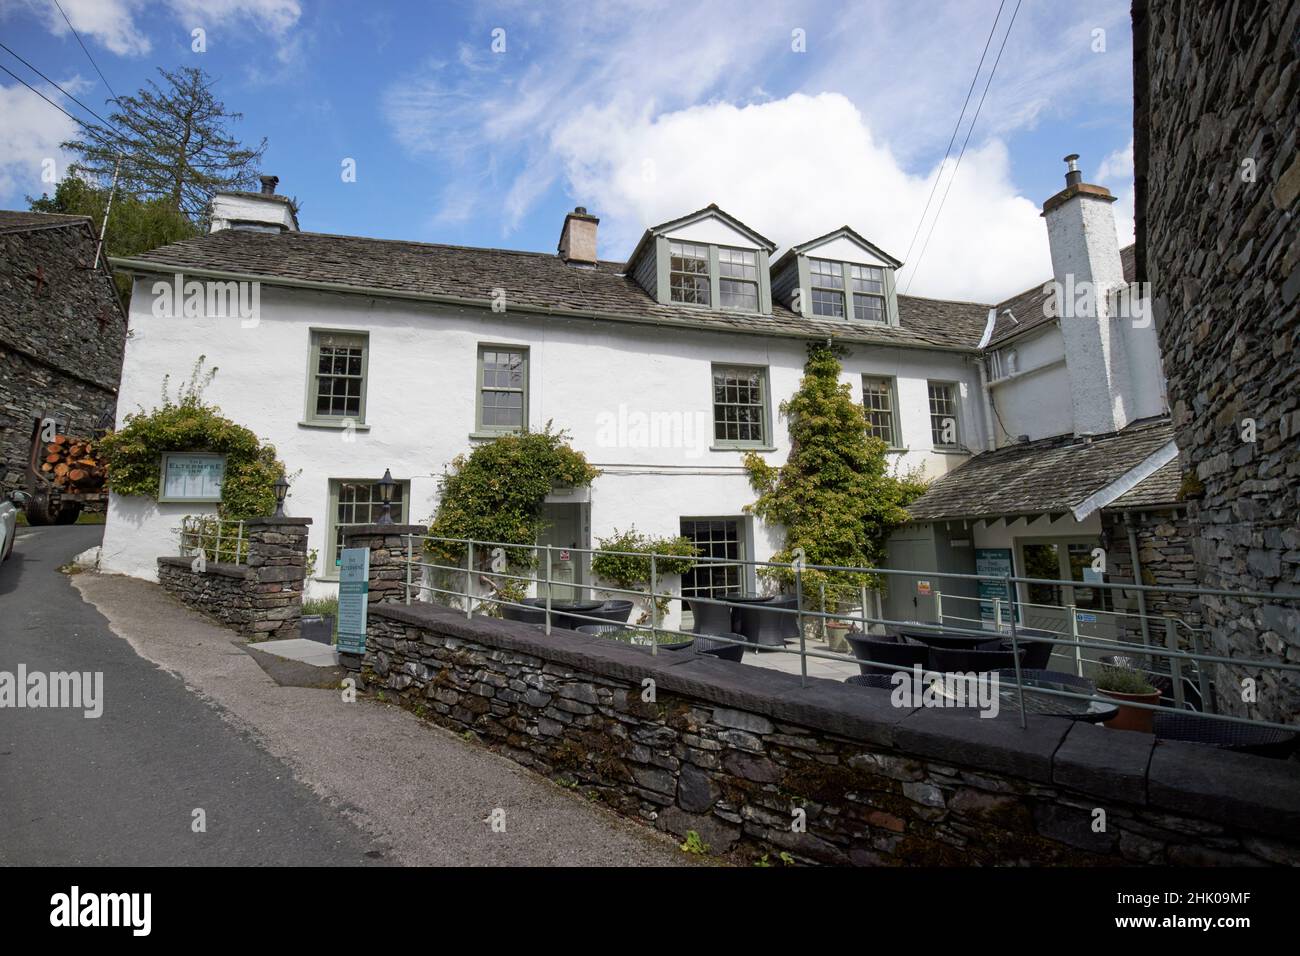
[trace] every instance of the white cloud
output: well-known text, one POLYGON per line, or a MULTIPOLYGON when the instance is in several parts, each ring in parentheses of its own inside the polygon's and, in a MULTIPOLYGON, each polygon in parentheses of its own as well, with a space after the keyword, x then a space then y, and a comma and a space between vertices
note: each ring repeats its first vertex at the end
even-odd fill
MULTIPOLYGON (((607 253, 627 253, 643 228, 714 202, 784 247, 848 224, 895 257, 903 258, 930 188, 930 178, 903 170, 887 145, 878 141, 858 109, 840 93, 795 94, 785 99, 739 107, 719 102, 625 123, 591 110, 579 112, 552 137, 574 195, 598 198, 592 205, 603 215, 601 245, 607 253)), ((994 140, 982 148, 968 152, 911 292, 931 296, 992 301, 1050 275, 1046 236, 1037 205, 1018 195, 1010 180, 1007 150, 994 140)), ((925 234, 911 257, 916 260, 925 234)))
POLYGON ((1112 206, 1115 217, 1120 246, 1126 246, 1134 241, 1135 234, 1134 143, 1131 138, 1126 146, 1106 156, 1099 166, 1093 180, 1096 184, 1106 186, 1119 198, 1112 206))
MULTIPOLYGON (((58 146, 76 133, 76 124, 19 83, 0 87, 0 115, 5 119, 0 125, 0 204, 8 208, 25 207, 21 200, 26 195, 39 196, 45 192, 53 193, 54 183, 41 181, 48 160, 53 160, 56 180, 63 178, 69 158, 58 146)), ((76 77, 60 81, 60 85, 75 95, 90 85, 76 77)), ((55 102, 70 106, 56 90, 44 84, 33 84, 45 95, 55 102)))
MULTIPOLYGON (((381 106, 396 141, 414 154, 428 154, 449 186, 429 198, 440 206, 426 221, 444 224, 491 216, 509 236, 556 182, 602 218, 602 254, 624 256, 643 228, 715 201, 779 243, 799 242, 847 222, 896 256, 903 257, 928 193, 935 155, 946 144, 998 5, 948 0, 911 4, 900 14, 877 3, 721 1, 662 10, 627 0, 606 5, 554 5, 543 25, 531 9, 508 6, 480 15, 481 42, 463 45, 451 61, 423 63, 386 90, 381 106), (503 24, 507 31, 507 53, 490 53, 490 30, 503 24), (806 30, 807 53, 791 51, 791 30, 806 30)), ((1051 269, 1038 201, 1018 194, 1005 144, 1008 137, 1051 118, 1127 114, 1130 81, 1125 0, 1097 0, 1063 21, 1060 8, 1022 7, 976 129, 911 293, 986 300, 1004 297, 1042 280, 1051 269), (1109 53, 1091 51, 1092 29, 1109 30, 1109 53)), ((1012 7, 1008 3, 983 70, 990 68, 1012 7)))

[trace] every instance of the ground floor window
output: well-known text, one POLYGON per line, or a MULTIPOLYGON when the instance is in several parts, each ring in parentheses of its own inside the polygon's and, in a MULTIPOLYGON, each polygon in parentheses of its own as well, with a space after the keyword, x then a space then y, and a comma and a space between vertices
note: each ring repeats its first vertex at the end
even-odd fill
POLYGON ((702 563, 682 576, 682 597, 718 597, 730 591, 744 590, 746 580, 745 567, 741 563, 746 557, 743 518, 703 519, 683 519, 681 521, 681 534, 695 544, 701 556, 720 560, 702 563))
POLYGON ((1112 597, 1109 589, 1079 586, 1096 579, 1091 571, 1093 563, 1093 551, 1100 544, 1089 542, 1036 541, 1023 543, 1021 549, 1025 577, 1077 582, 1081 584, 1071 586, 1052 584, 1029 584, 1025 586, 1028 603, 1032 605, 1065 606, 1072 605, 1080 609, 1104 611, 1113 611, 1112 597))
MULTIPOLYGON (((327 540, 329 552, 320 566, 326 576, 336 576, 343 542, 343 534, 347 527, 375 523, 382 513, 382 499, 377 480, 331 479, 330 484, 330 520, 327 540)), ((409 494, 409 482, 399 480, 394 487, 390 514, 394 523, 406 523, 409 494)))

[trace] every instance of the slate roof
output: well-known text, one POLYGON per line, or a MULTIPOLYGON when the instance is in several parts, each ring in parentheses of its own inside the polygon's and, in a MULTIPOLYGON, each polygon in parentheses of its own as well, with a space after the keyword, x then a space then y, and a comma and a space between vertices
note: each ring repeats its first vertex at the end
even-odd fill
POLYGON ((167 271, 173 269, 237 273, 293 282, 325 282, 367 291, 415 297, 434 296, 486 306, 495 288, 506 289, 506 307, 722 331, 812 339, 830 337, 850 343, 954 349, 974 352, 987 321, 987 305, 898 296, 900 327, 871 326, 831 320, 805 318, 774 302, 772 316, 658 303, 625 272, 625 263, 602 261, 587 267, 570 265, 554 254, 389 240, 306 232, 265 233, 247 230, 224 230, 144 252, 128 260, 113 260, 118 268, 139 268, 143 262, 167 271))
POLYGON ((1182 485, 1182 470, 1177 458, 1158 469, 1145 480, 1107 506, 1111 508, 1138 508, 1170 504, 1181 501, 1179 496, 1182 485))
MULTIPOLYGON (((1119 478, 1175 438, 1168 419, 1141 421, 1111 435, 1094 437, 1089 443, 1068 434, 982 453, 932 483, 926 493, 907 507, 915 522, 962 518, 978 519, 1070 511, 1094 493, 1119 478)), ((1166 504, 1176 501, 1177 481, 1170 486, 1167 464, 1114 503, 1128 498, 1140 504, 1166 504)))
MULTIPOLYGON (((1051 297, 1051 292, 1043 293, 1043 287, 1053 280, 1049 277, 1042 282, 996 305, 997 317, 989 344, 994 345, 1026 331, 1046 324, 1055 320, 1046 315, 1045 305, 1051 297), (1004 314, 1009 310, 1014 318, 1014 322, 1004 314)), ((1120 250, 1121 262, 1125 281, 1132 282, 1136 279, 1135 245, 1130 245, 1120 250)))
POLYGON ((26 211, 0 210, 0 232, 9 233, 44 228, 90 223, 89 217, 76 215, 54 214, 26 211))

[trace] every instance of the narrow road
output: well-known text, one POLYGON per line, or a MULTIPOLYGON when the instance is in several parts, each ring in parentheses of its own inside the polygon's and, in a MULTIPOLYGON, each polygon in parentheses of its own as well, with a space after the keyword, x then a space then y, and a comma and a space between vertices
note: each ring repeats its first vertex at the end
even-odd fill
POLYGON ((31 672, 86 671, 103 673, 103 714, 88 720, 81 709, 0 709, 0 864, 19 865, 351 865, 383 861, 375 842, 293 777, 283 765, 170 674, 138 656, 128 643, 112 633, 103 615, 82 600, 68 576, 57 571, 76 554, 99 543, 101 526, 71 526, 21 530, 12 557, 0 565, 0 670, 15 675, 21 663, 31 672), (206 832, 194 832, 195 809, 204 810, 206 832))
POLYGON ((86 720, 80 710, 0 709, 0 864, 139 864, 682 865, 689 862, 671 840, 622 819, 483 748, 393 706, 362 699, 348 704, 337 690, 280 686, 262 670, 233 634, 183 607, 154 584, 114 575, 58 573, 58 568, 99 540, 99 527, 77 526, 24 530, 11 560, 0 566, 0 671, 102 671, 104 715, 86 720), (206 811, 207 833, 191 832, 194 809, 206 811), (493 830, 487 820, 497 808, 505 811, 506 831, 493 830))

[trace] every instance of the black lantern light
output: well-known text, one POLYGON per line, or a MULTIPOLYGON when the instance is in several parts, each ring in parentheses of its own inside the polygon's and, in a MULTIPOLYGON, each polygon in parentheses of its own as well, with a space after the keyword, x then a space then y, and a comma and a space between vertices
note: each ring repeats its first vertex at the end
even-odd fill
POLYGON ((276 501, 276 505, 274 517, 284 517, 284 504, 290 484, 282 474, 273 485, 276 501))
POLYGON ((392 500, 396 484, 391 475, 390 470, 386 468, 383 478, 377 483, 383 508, 377 522, 383 525, 392 524, 391 509, 392 500))

